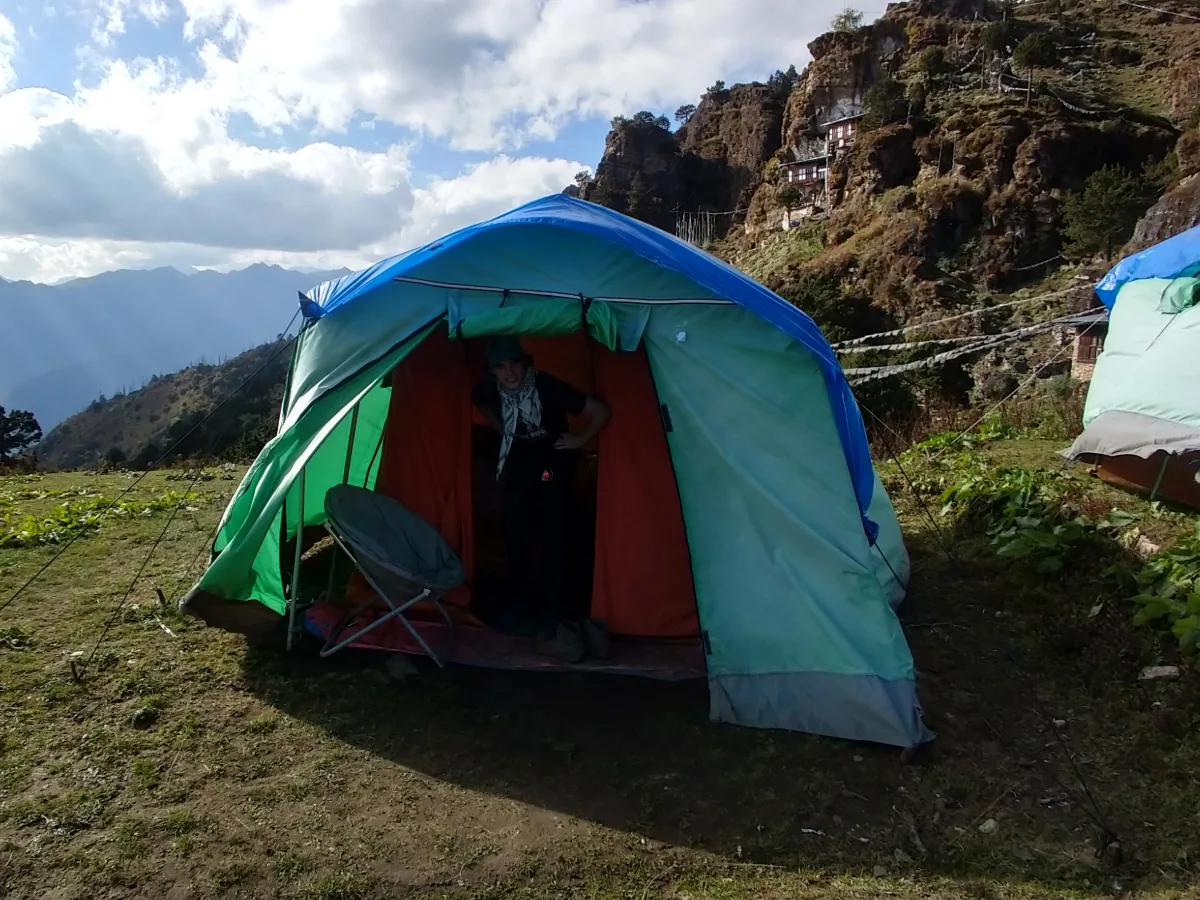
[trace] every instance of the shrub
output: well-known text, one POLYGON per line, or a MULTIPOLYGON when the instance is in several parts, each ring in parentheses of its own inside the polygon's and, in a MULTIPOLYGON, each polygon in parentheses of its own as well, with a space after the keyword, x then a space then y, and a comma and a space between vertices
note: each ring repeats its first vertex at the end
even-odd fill
POLYGON ((864 14, 860 11, 851 7, 847 7, 835 16, 831 24, 833 31, 843 33, 856 31, 861 28, 864 22, 864 14))
POLYGON ((981 39, 984 49, 994 54, 1001 55, 1007 54, 1016 34, 1010 21, 993 22, 984 28, 981 35, 981 39))
POLYGON ((884 77, 875 83, 863 96, 863 127, 867 129, 879 128, 902 120, 906 117, 908 109, 908 101, 905 96, 903 87, 891 77, 884 77))
POLYGON ((1116 167, 1105 166, 1089 177, 1082 189, 1069 195, 1063 203, 1064 236, 1066 240, 1065 252, 1079 258, 1101 253, 1106 261, 1110 259, 1114 248, 1125 243, 1132 234, 1140 218, 1155 199, 1153 185, 1144 177, 1139 177, 1116 167))
POLYGON ((1013 53, 1012 63, 1017 68, 1031 73, 1034 68, 1050 66, 1056 62, 1057 47, 1050 35, 1044 32, 1035 32, 1022 40, 1016 47, 1013 53))

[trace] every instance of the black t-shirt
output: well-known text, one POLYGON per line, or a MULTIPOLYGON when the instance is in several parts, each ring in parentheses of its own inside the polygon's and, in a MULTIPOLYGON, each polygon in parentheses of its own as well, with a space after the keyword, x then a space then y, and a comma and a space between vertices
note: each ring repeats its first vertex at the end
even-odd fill
MULTIPOLYGON (((542 407, 541 423, 540 427, 532 427, 521 418, 518 422, 510 456, 534 452, 541 453, 552 450, 555 442, 568 431, 567 415, 581 415, 586 403, 586 395, 569 384, 543 371, 538 371, 535 376, 535 385, 542 407)), ((499 386, 494 376, 489 375, 473 388, 471 396, 472 402, 479 408, 491 408, 499 420, 503 420, 499 386)))

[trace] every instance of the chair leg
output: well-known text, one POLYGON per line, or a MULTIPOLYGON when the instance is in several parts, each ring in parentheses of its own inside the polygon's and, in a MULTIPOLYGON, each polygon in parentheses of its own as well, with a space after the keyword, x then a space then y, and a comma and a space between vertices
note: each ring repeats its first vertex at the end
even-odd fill
POLYGON ((450 638, 448 643, 452 646, 455 631, 453 620, 442 603, 440 594, 435 596, 431 588, 426 588, 419 594, 397 607, 388 597, 388 593, 357 558, 345 539, 331 522, 326 522, 325 526, 335 543, 346 555, 376 593, 391 608, 388 613, 366 627, 331 647, 330 645, 362 610, 374 604, 374 599, 360 606, 342 618, 330 634, 320 653, 321 658, 328 657, 393 618, 398 618, 423 650, 439 668, 444 668, 450 647, 444 657, 433 650, 404 614, 412 606, 426 599, 432 599, 447 626, 450 638))
MULTIPOLYGON (((444 668, 447 660, 436 653, 419 633, 406 617, 400 614, 400 620, 429 657, 433 660, 439 668, 444 668)), ((452 645, 454 634, 454 622, 438 598, 434 598, 434 604, 447 624, 450 637, 448 644, 452 645)), ((431 596, 431 592, 427 589, 423 594, 406 603, 397 610, 401 613, 416 603, 431 596)), ((445 656, 448 657, 449 647, 445 656)))
POLYGON ((428 598, 432 592, 427 589, 416 597, 399 607, 394 606, 386 597, 383 598, 390 608, 389 612, 368 625, 342 640, 332 647, 329 646, 329 640, 334 640, 356 615, 364 609, 374 604, 373 599, 370 603, 362 605, 343 618, 338 627, 332 630, 330 638, 320 652, 322 659, 329 656, 374 630, 394 618, 398 618, 404 624, 430 656, 437 659, 422 638, 414 630, 402 613, 415 603, 428 598))

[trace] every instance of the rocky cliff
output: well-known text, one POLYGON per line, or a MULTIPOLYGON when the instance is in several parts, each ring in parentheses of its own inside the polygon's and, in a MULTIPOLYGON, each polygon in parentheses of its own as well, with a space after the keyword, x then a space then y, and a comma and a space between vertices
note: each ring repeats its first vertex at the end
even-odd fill
POLYGON ((1128 247, 1127 252, 1136 252, 1147 248, 1185 230, 1200 224, 1200 130, 1192 130, 1182 136, 1175 147, 1179 173, 1181 180, 1178 185, 1167 191, 1139 222, 1128 247))
MULTIPOLYGON (((1007 50, 995 51, 995 24, 1005 13, 987 0, 914 0, 891 5, 879 21, 856 30, 823 34, 808 45, 813 59, 786 93, 758 83, 709 92, 679 131, 625 123, 614 129, 586 198, 619 206, 633 193, 640 216, 670 230, 675 212, 729 211, 716 236, 729 232, 738 252, 777 228, 785 208, 778 166, 825 153, 830 122, 861 114, 872 87, 886 80, 896 87, 901 121, 875 128, 831 160, 822 220, 829 246, 802 267, 837 274, 854 291, 903 316, 960 299, 964 289, 1002 290, 1047 273, 1063 251, 1062 201, 1102 165, 1136 172, 1171 155, 1180 131, 1173 123, 1200 110, 1200 29, 1153 14, 1131 15, 1108 0, 1078 0, 1068 17, 1053 13, 1050 4, 1021 4, 1006 20, 1007 50), (1022 38, 1040 31, 1056 45, 1056 58, 1033 72, 1019 69, 1010 52, 1022 38), (1158 105, 1143 102, 1147 82, 1171 89, 1158 92, 1158 105)), ((1138 233, 1151 238, 1186 221, 1195 187, 1190 180, 1164 201, 1166 208, 1138 233)), ((1182 175, 1200 169, 1200 140, 1190 136, 1180 143, 1182 175)), ((776 288, 798 273, 775 272, 776 288)))
MULTIPOLYGON (((1059 2, 1003 4, 983 0, 914 0, 892 4, 878 21, 859 29, 822 35, 809 44, 812 60, 793 82, 744 85, 709 92, 678 131, 617 123, 585 198, 615 205, 671 231, 679 213, 721 212, 710 247, 801 306, 812 301, 807 279, 831 278, 847 308, 876 310, 854 321, 908 321, 1051 278, 1064 283, 1064 204, 1101 167, 1113 167, 1170 189, 1139 225, 1132 246, 1144 246, 1200 221, 1200 130, 1186 131, 1200 121, 1200 25, 1182 17, 1128 8, 1114 0, 1075 0, 1067 13, 1059 2), (792 164, 827 154, 828 177, 797 212, 794 184, 782 175, 792 164), (853 140, 835 147, 831 125, 867 111, 853 140), (1031 35, 1054 48, 1049 57, 1023 56, 1016 48, 1031 35), (785 235, 778 228, 785 217, 794 226, 799 211, 800 227, 785 235)), ((825 327, 855 330, 843 314, 822 306, 825 327)))
MULTIPOLYGON (((763 165, 780 147, 785 95, 766 85, 750 84, 710 90, 676 132, 669 131, 664 120, 643 112, 631 118, 618 117, 606 141, 605 150, 593 179, 582 187, 581 197, 628 213, 667 230, 674 228, 676 210, 725 212, 745 208, 761 183, 763 165)), ((721 218, 720 234, 743 215, 721 218)))

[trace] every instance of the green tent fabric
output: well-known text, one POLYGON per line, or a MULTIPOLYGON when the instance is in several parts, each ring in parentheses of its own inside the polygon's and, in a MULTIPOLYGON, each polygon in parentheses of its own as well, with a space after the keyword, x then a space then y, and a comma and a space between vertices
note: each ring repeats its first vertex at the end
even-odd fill
POLYGON ((1200 299, 1200 279, 1193 277, 1179 277, 1171 280, 1170 284, 1164 289, 1159 308, 1161 312, 1172 315, 1182 312, 1195 306, 1200 299))
POLYGON ((743 725, 789 729, 911 747, 933 738, 921 720, 913 661, 894 609, 905 595, 910 563, 891 503, 869 464, 859 415, 832 353, 809 319, 724 264, 641 223, 569 198, 550 198, 309 292, 304 302, 309 319, 296 350, 279 431, 250 469, 224 515, 208 569, 180 606, 220 627, 247 632, 280 624, 293 600, 280 550, 301 528, 322 524, 324 493, 338 483, 374 486, 388 403, 387 374, 437 327, 465 338, 499 333, 561 334, 587 326, 590 337, 619 352, 645 348, 658 399, 671 413, 665 428, 680 499, 705 647, 712 718, 743 725))
POLYGON ((612 351, 618 348, 620 340, 617 318, 609 305, 599 300, 589 303, 585 314, 580 300, 560 298, 533 298, 519 298, 510 305, 474 313, 455 325, 451 331, 451 336, 467 339, 491 335, 504 335, 542 337, 562 336, 580 331, 585 320, 589 336, 612 351))

